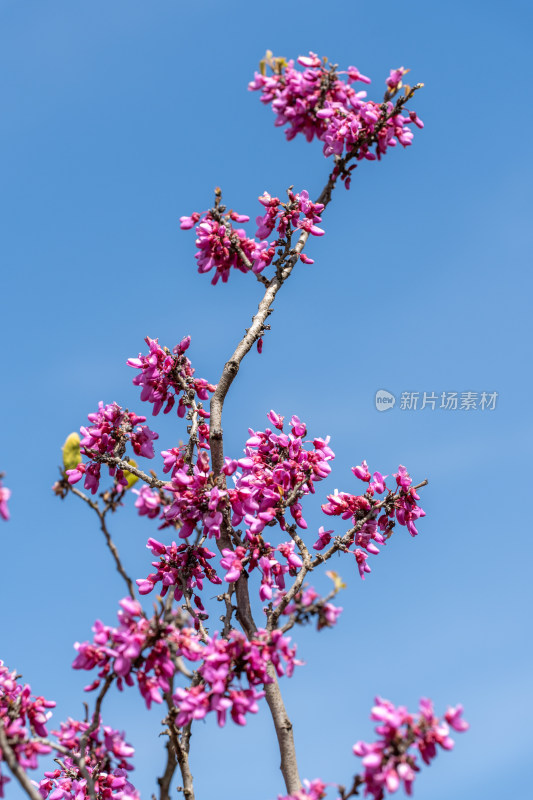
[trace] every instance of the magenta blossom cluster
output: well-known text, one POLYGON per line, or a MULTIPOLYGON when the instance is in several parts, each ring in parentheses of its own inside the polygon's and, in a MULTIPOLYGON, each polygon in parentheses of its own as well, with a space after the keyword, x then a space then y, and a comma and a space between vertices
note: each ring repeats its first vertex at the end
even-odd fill
POLYGON ((192 629, 163 624, 159 619, 146 620, 139 604, 128 597, 120 602, 119 627, 105 626, 98 620, 93 627, 94 635, 93 642, 76 643, 77 656, 73 663, 73 668, 88 670, 99 667, 98 678, 85 690, 93 690, 113 671, 117 677, 117 687, 122 691, 123 683, 132 686, 135 677, 148 709, 152 702, 162 703, 162 693, 170 691, 170 680, 176 671, 175 659, 179 657, 192 662, 203 661, 196 671, 202 683, 175 690, 173 697, 178 713, 176 724, 181 727, 194 719, 201 719, 210 711, 216 712, 219 724, 224 725, 228 710, 236 723, 245 724, 246 713, 256 713, 258 700, 265 694, 255 688, 273 680, 268 673, 268 665, 272 664, 278 676, 286 674, 290 677, 296 665, 296 648, 290 646, 290 640, 278 630, 271 632, 258 630, 251 642, 240 632, 232 630, 226 638, 203 636, 192 629))
MULTIPOLYGON (((278 197, 272 197, 266 190, 258 200, 266 209, 264 215, 256 218, 258 228, 256 233, 257 239, 249 238, 243 228, 233 228, 232 221, 248 222, 250 217, 232 212, 223 215, 216 209, 181 217, 179 226, 183 229, 190 229, 196 225, 197 243, 198 250, 195 255, 200 274, 216 269, 211 283, 216 284, 221 277, 223 282, 227 282, 232 267, 245 273, 251 271, 258 274, 271 264, 275 254, 277 243, 285 238, 290 228, 294 230, 303 230, 315 236, 324 235, 324 230, 316 225, 321 221, 320 213, 325 206, 310 201, 308 192, 304 190, 298 194, 289 190, 287 203, 282 203, 278 197), (265 241, 276 229, 277 238, 270 242, 265 241)), ((299 258, 305 263, 314 263, 311 259, 302 253, 299 258)))
POLYGON ((326 784, 319 779, 309 781, 304 779, 302 788, 294 794, 283 796, 279 795, 277 800, 321 800, 326 797, 326 784))
MULTIPOLYGON (((162 584, 160 595, 165 596, 169 587, 173 587, 174 599, 179 602, 183 597, 185 592, 189 591, 196 606, 200 612, 205 612, 200 596, 195 590, 202 590, 205 577, 214 585, 222 584, 222 580, 218 576, 208 560, 213 559, 216 554, 205 547, 188 545, 184 543, 179 545, 174 542, 168 547, 152 538, 148 538, 147 548, 160 559, 151 563, 156 568, 156 572, 151 574, 145 579, 136 580, 141 596, 150 593, 158 583, 162 584)), ((203 618, 208 616, 203 613, 203 618)))
MULTIPOLYGON (((191 339, 189 335, 173 348, 173 354, 166 348, 160 346, 157 339, 145 338, 150 351, 145 355, 139 354, 138 358, 131 358, 126 362, 129 366, 142 371, 133 380, 133 384, 142 387, 141 400, 152 403, 154 417, 164 406, 163 413, 169 413, 178 399, 177 413, 179 417, 184 417, 191 404, 191 394, 201 401, 209 401, 209 393, 215 391, 215 387, 203 379, 194 378, 194 369, 185 353, 189 347, 191 339)), ((209 418, 210 413, 198 408, 198 414, 203 418, 209 418)))
MULTIPOLYGON (((325 514, 351 520, 358 529, 352 533, 346 547, 355 546, 353 551, 362 580, 371 569, 367 562, 370 553, 376 555, 380 552, 377 545, 384 545, 391 534, 396 521, 401 525, 406 526, 412 536, 418 535, 414 522, 419 518, 425 516, 425 512, 416 504, 420 497, 411 485, 412 481, 405 467, 401 465, 394 475, 397 485, 395 493, 388 489, 385 482, 386 477, 375 471, 371 477, 365 460, 362 464, 351 469, 354 475, 368 485, 365 494, 358 496, 338 491, 327 497, 328 502, 322 505, 322 509, 325 514), (388 492, 384 501, 376 501, 373 496, 388 492)), ((325 531, 322 527, 313 548, 320 550, 329 545, 333 531, 325 531)))
MULTIPOLYGON (((134 748, 125 742, 124 734, 102 725, 101 720, 96 729, 89 734, 84 753, 86 770, 94 781, 95 795, 102 800, 123 800, 138 799, 139 795, 127 777, 127 771, 134 769, 129 760, 134 755, 134 748)), ((38 789, 44 800, 70 800, 74 798, 82 800, 91 796, 86 779, 79 769, 77 760, 81 755, 81 739, 89 727, 89 723, 70 719, 61 725, 60 730, 53 732, 60 744, 71 752, 72 756, 62 757, 63 767, 45 773, 44 779, 39 782, 38 789)))
MULTIPOLYGON (((82 775, 75 762, 69 757, 63 758, 64 768, 45 772, 45 778, 41 780, 37 786, 43 800, 85 800, 92 797, 87 781, 82 775)), ((96 797, 102 800, 139 800, 140 796, 136 789, 129 781, 125 770, 117 768, 111 771, 102 770, 96 763, 95 765, 87 765, 87 771, 93 780, 96 797)))
POLYGON ((180 525, 179 537, 184 539, 190 536, 198 525, 205 536, 217 538, 220 536, 220 529, 223 519, 223 512, 226 506, 226 491, 215 485, 207 453, 201 451, 191 471, 185 463, 181 454, 176 448, 171 452, 166 450, 163 454, 165 461, 164 471, 172 471, 171 483, 165 487, 173 496, 172 504, 164 511, 165 521, 177 521, 180 525))
MULTIPOLYGON (((154 455, 153 441, 159 438, 158 434, 152 431, 146 426, 138 424, 146 421, 146 417, 137 415, 122 408, 116 403, 105 405, 100 400, 98 411, 89 414, 88 418, 92 425, 88 427, 81 426, 80 430, 82 437, 80 444, 81 453, 89 459, 89 463, 79 463, 76 468, 66 471, 69 483, 74 484, 78 482, 85 476, 84 486, 94 494, 98 491, 100 477, 101 464, 94 455, 122 457, 125 453, 126 443, 130 443, 136 455, 152 459, 154 455)), ((120 486, 127 486, 127 480, 122 469, 109 464, 109 473, 120 486)))
MULTIPOLYGON (((352 84, 357 83, 370 84, 371 80, 352 65, 344 72, 339 72, 312 52, 307 56, 298 57, 297 63, 304 69, 299 71, 291 59, 285 67, 268 75, 256 71, 254 79, 249 85, 249 90, 261 92, 261 102, 271 105, 276 117, 275 126, 287 126, 286 133, 288 141, 301 132, 309 142, 315 137, 322 142, 324 155, 342 156, 352 152, 357 160, 380 158, 389 148, 400 144, 405 147, 411 144, 413 139, 412 124, 422 128, 423 124, 414 112, 409 112, 407 116, 395 111, 393 103, 388 100, 383 104, 366 99, 367 91, 356 91, 352 84), (339 75, 347 76, 344 80, 339 75)), ((408 70, 392 70, 387 82, 389 95, 400 86, 402 77, 408 70)))
MULTIPOLYGON (((317 591, 311 586, 305 586, 302 590, 296 593, 292 600, 286 606, 283 610, 282 614, 288 616, 292 616, 297 624, 306 624, 315 616, 317 620, 317 630, 335 626, 344 608, 338 607, 321 597, 317 591)), ((279 592, 274 601, 274 608, 280 603, 284 595, 284 592, 279 592)))
POLYGON ((191 468, 185 460, 183 447, 176 447, 162 452, 164 463, 163 472, 171 474, 170 480, 163 493, 154 491, 146 487, 134 491, 138 496, 135 505, 139 514, 154 520, 158 515, 162 521, 160 528, 172 526, 179 527, 179 537, 186 539, 195 532, 211 537, 218 538, 223 517, 223 513, 227 500, 227 492, 215 485, 211 471, 208 455, 204 452, 199 453, 195 464, 191 468))
MULTIPOLYGON (((326 232, 315 224, 321 222, 320 214, 324 208, 324 204, 310 202, 308 191, 304 190, 298 194, 288 191, 289 203, 281 204, 279 197, 272 197, 266 192, 259 198, 259 202, 264 206, 266 210, 263 216, 258 216, 256 220, 258 227, 256 235, 261 240, 266 239, 276 229, 279 242, 285 238, 290 227, 295 230, 302 230, 312 235, 321 236, 326 232)), ((311 259, 301 253, 300 258, 305 263, 314 263, 311 259)))
POLYGON ((268 601, 272 599, 274 589, 281 593, 285 588, 285 577, 287 573, 294 577, 302 566, 302 560, 295 552, 295 542, 284 542, 275 547, 263 539, 260 534, 256 534, 247 539, 246 547, 238 546, 233 550, 226 548, 222 550, 221 566, 226 570, 225 581, 230 582, 237 582, 246 564, 249 574, 258 567, 261 574, 261 581, 259 596, 262 601, 268 601), (279 561, 277 556, 278 552, 285 561, 279 561))
MULTIPOLYGON (((222 489, 214 483, 207 454, 201 451, 192 470, 186 463, 180 448, 164 451, 164 472, 171 472, 171 481, 165 488, 172 497, 170 505, 162 508, 161 496, 147 489, 141 489, 136 505, 140 514, 153 518, 160 515, 165 524, 174 523, 178 525, 180 538, 186 539, 194 533, 218 539, 225 509, 229 502, 234 527, 244 523, 246 529, 243 546, 223 549, 221 563, 227 582, 236 582, 245 568, 250 573, 257 567, 261 573, 260 599, 271 600, 274 589, 285 589, 285 574, 296 575, 303 564, 293 541, 283 542, 275 547, 263 539, 262 534, 266 526, 277 524, 284 530, 288 529, 285 513, 288 509, 295 524, 302 529, 307 528, 300 501, 301 497, 315 491, 314 484, 329 475, 334 454, 329 445, 329 438, 306 441, 307 427, 294 415, 290 421, 290 433, 284 433, 284 418, 272 410, 267 416, 275 428, 257 432, 251 429, 245 448, 245 456, 237 460, 226 458, 223 470, 226 476, 233 476, 234 488, 222 489)), ((148 546, 161 558, 157 572, 138 582, 143 593, 149 593, 157 582, 162 582, 165 591, 173 585, 176 598, 182 598, 184 579, 184 566, 188 563, 185 585, 192 590, 194 581, 205 576, 213 583, 217 582, 215 574, 207 565, 205 554, 193 546, 167 548, 151 539, 148 546)), ((203 610, 198 597, 196 606, 203 610)))
MULTIPOLYGON (((10 672, 8 668, 0 660, 0 724, 18 763, 24 770, 38 768, 38 756, 50 753, 51 747, 34 740, 33 736, 46 738, 48 734, 46 726, 51 716, 51 709, 57 704, 40 696, 36 697, 31 694, 31 688, 28 684, 22 685, 18 682, 19 675, 14 671, 10 672)), ((4 797, 3 787, 10 779, 0 773, 0 797, 4 797)), ((0 748, 0 766, 4 757, 0 748)))
POLYGON ((0 479, 0 517, 6 521, 9 520, 10 516, 8 505, 8 501, 11 496, 11 490, 8 488, 3 486, 0 479))
POLYGON ((284 417, 271 410, 267 416, 278 432, 268 428, 264 431, 249 430, 250 436, 245 445, 245 457, 238 460, 227 459, 223 470, 226 475, 234 475, 234 489, 228 490, 233 513, 232 524, 237 527, 242 521, 246 526, 246 538, 250 541, 274 520, 285 530, 286 524, 284 513, 288 507, 296 524, 304 530, 308 526, 302 515, 300 496, 315 492, 314 484, 328 476, 331 471, 330 462, 335 456, 329 445, 329 439, 316 438, 309 442, 305 441, 307 427, 296 415, 290 419, 290 433, 284 433, 284 417))
POLYGON ((279 678, 284 674, 291 676, 295 666, 301 663, 295 659, 296 648, 290 646, 290 640, 278 630, 270 631, 258 630, 250 642, 242 632, 232 630, 227 638, 220 638, 216 635, 207 640, 202 656, 203 662, 198 671, 203 683, 189 687, 177 689, 172 697, 179 712, 175 722, 179 727, 197 719, 202 719, 210 712, 215 712, 220 726, 225 724, 228 711, 236 724, 245 725, 247 713, 258 713, 257 701, 266 694, 255 687, 273 682, 267 667, 272 664, 279 678))
POLYGON ((419 754, 425 764, 430 764, 437 754, 437 747, 447 750, 453 749, 454 743, 450 736, 450 727, 459 732, 465 732, 469 726, 461 717, 463 707, 449 708, 442 719, 435 716, 432 702, 427 699, 421 699, 418 714, 410 714, 405 707, 396 707, 390 702, 378 697, 371 713, 371 718, 379 723, 376 728, 379 738, 375 743, 357 742, 353 748, 354 754, 362 759, 362 764, 365 770, 361 781, 365 787, 365 795, 369 795, 375 800, 383 800, 386 791, 393 793, 402 785, 409 796, 412 792, 412 785, 416 775, 420 768, 416 762, 419 754))
POLYGON ((234 551, 224 548, 221 564, 227 571, 225 578, 228 582, 237 581, 246 564, 249 574, 258 566, 262 574, 260 593, 261 600, 271 600, 274 586, 279 590, 285 589, 284 574, 295 575, 303 564, 292 540, 274 547, 262 539, 262 534, 266 526, 278 523, 282 530, 288 529, 284 513, 288 508, 295 524, 304 530, 308 526, 302 514, 301 497, 315 491, 314 484, 328 476, 331 470, 329 463, 335 456, 329 445, 329 439, 314 438, 311 443, 304 440, 307 433, 306 425, 293 415, 290 422, 290 433, 283 433, 284 418, 271 410, 267 416, 278 432, 268 428, 264 431, 249 430, 251 435, 245 445, 245 457, 238 460, 226 458, 223 470, 227 476, 233 476, 234 488, 227 490, 232 511, 232 525, 237 526, 243 523, 246 527, 244 546, 238 546, 234 551), (277 553, 283 558, 278 560, 277 553))
POLYGON ((153 702, 162 703, 162 693, 170 690, 170 680, 176 671, 170 648, 171 643, 177 654, 191 660, 197 660, 203 651, 194 631, 186 628, 180 630, 173 625, 163 625, 158 618, 147 619, 143 614, 140 604, 130 598, 124 598, 120 603, 117 627, 107 626, 97 619, 93 627, 94 637, 92 642, 74 643, 78 654, 73 663, 73 668, 86 670, 99 669, 98 676, 85 690, 92 691, 100 685, 101 679, 107 677, 113 670, 117 677, 117 688, 122 691, 124 683, 132 687, 135 678, 148 709, 153 702))
POLYGON ((195 255, 198 265, 198 273, 203 274, 215 269, 212 282, 214 286, 221 277, 223 283, 227 282, 232 267, 245 273, 251 270, 257 274, 272 262, 275 252, 275 246, 249 238, 243 228, 234 228, 232 222, 248 222, 250 218, 232 211, 223 216, 214 209, 201 213, 195 212, 190 216, 180 217, 180 227, 185 230, 196 226, 196 245, 198 249, 195 255))

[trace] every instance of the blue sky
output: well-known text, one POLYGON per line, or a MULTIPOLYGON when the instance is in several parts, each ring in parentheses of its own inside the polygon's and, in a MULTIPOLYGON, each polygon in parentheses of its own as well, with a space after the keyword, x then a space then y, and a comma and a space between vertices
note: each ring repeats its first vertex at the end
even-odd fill
MULTIPOLYGON (((345 610, 336 631, 295 631, 304 666, 282 687, 293 719, 302 775, 347 783, 358 765, 350 750, 354 741, 372 736, 368 713, 376 694, 413 707, 421 696, 432 696, 439 710, 462 701, 472 729, 418 778, 414 796, 427 800, 488 800, 522 794, 529 783, 531 688, 531 539, 526 498, 531 448, 530 306, 531 194, 529 50, 532 13, 528 2, 408 3, 315 2, 275 4, 120 0, 105 2, 0 0, 1 220, 3 390, 1 396, 0 468, 13 491, 11 523, 1 525, 1 658, 29 681, 36 692, 58 700, 57 718, 81 715, 81 689, 87 678, 70 670, 73 641, 87 639, 95 617, 112 623, 123 591, 88 508, 52 496, 62 442, 102 400, 142 410, 126 359, 142 350, 146 334, 170 346, 191 333, 191 357, 199 375, 215 382, 260 300, 258 283, 236 272, 227 286, 213 286, 195 270, 193 234, 179 231, 178 216, 209 207, 214 186, 221 185, 228 205, 255 218, 263 190, 280 195, 290 183, 318 195, 329 170, 318 143, 286 142, 271 113, 245 88, 266 48, 289 58, 313 50, 344 67, 353 64, 374 80, 369 96, 379 98, 389 69, 403 65, 425 86, 414 105, 426 125, 412 146, 357 169, 350 193, 341 189, 323 219, 326 236, 309 244, 315 266, 300 266, 278 298, 262 356, 251 353, 228 397, 225 421, 226 452, 240 454, 249 427, 262 428, 269 408, 305 419, 313 436, 330 434, 337 459, 324 491, 353 489, 350 467, 366 458, 371 468, 390 474, 403 462, 417 480, 428 478, 422 504, 427 513, 414 540, 402 529, 372 564, 373 572, 362 584, 349 560, 334 565, 350 585, 340 600, 345 610), (499 392, 495 411, 375 410, 374 395, 379 388, 394 392, 499 392)), ((282 789, 271 723, 265 709, 245 730, 198 724, 191 757, 199 797, 273 800, 282 789)), ((135 783, 148 798, 160 763, 159 708, 148 714, 135 690, 110 700, 105 721, 125 730, 138 752, 135 783)), ((113 520, 113 534, 133 576, 147 575, 149 556, 143 545, 155 529, 126 506, 113 520)), ((157 420, 162 450, 184 435, 173 419, 157 420)), ((323 522, 317 503, 305 514, 313 531, 323 522)), ((11 783, 7 798, 21 796, 11 783)))

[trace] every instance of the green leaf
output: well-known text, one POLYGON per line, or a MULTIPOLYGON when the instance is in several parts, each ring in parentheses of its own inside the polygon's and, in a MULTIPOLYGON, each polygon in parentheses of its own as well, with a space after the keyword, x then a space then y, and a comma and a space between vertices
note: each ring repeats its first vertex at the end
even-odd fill
POLYGON ((80 438, 77 433, 73 432, 67 438, 62 448, 64 469, 75 469, 82 460, 80 449, 80 438))
MULTIPOLYGON (((123 488, 126 490, 132 488, 139 479, 136 475, 126 470, 123 470, 128 486, 123 488)), ((129 459, 129 462, 132 466, 137 467, 137 463, 132 459, 129 459)))

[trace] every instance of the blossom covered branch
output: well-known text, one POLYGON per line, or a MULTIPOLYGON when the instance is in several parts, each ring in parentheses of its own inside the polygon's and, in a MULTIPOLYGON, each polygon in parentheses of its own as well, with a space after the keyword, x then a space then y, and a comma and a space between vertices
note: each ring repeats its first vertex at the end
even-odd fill
MULTIPOLYGON (((338 517, 350 527, 338 533, 322 525, 309 531, 311 502, 330 473, 335 456, 328 436, 309 437, 306 424, 295 414, 286 425, 284 417, 271 409, 265 430, 250 429, 241 455, 225 455, 222 421, 225 400, 243 360, 255 344, 260 352, 275 298, 298 264, 313 265, 304 249, 310 236, 324 236, 323 217, 339 180, 348 189, 355 169, 361 162, 379 160, 394 147, 412 145, 414 128, 424 127, 416 112, 405 108, 421 85, 404 85, 405 68, 390 71, 383 101, 370 100, 355 84, 368 85, 371 80, 351 65, 345 72, 313 53, 288 62, 268 53, 249 88, 274 110, 276 127, 285 127, 287 139, 303 134, 309 142, 316 138, 333 165, 321 194, 312 202, 306 189, 288 188, 286 200, 264 190, 254 233, 245 230, 250 217, 227 208, 217 187, 212 208, 180 217, 181 229, 195 229, 197 272, 212 275, 212 284, 227 283, 233 270, 254 275, 265 289, 252 323, 226 363, 217 384, 197 377, 189 356, 190 335, 171 349, 146 336, 147 351, 126 361, 136 372, 133 382, 154 416, 174 410, 185 427, 184 442, 176 438, 161 452, 162 476, 143 468, 132 458, 155 460, 158 434, 145 425, 146 419, 112 402, 87 415, 90 424, 68 438, 63 451, 64 469, 54 488, 59 497, 75 494, 95 511, 116 567, 130 594, 120 601, 117 625, 94 622, 92 641, 77 642, 73 669, 94 673, 86 692, 98 692, 92 717, 82 722, 69 719, 49 740, 46 726, 53 704, 36 697, 0 664, 0 756, 33 799, 35 792, 45 800, 135 800, 139 795, 128 779, 133 751, 121 734, 102 725, 101 710, 109 690, 137 686, 146 707, 165 704, 166 767, 158 780, 161 800, 168 800, 177 764, 180 769, 186 800, 195 800, 189 754, 192 725, 212 713, 221 728, 230 720, 242 726, 265 698, 276 729, 287 800, 324 798, 327 786, 321 779, 301 784, 293 734, 278 682, 301 664, 286 632, 315 619, 318 632, 336 626, 343 609, 330 602, 345 585, 337 573, 327 572, 335 587, 323 598, 306 580, 336 553, 347 554, 351 570, 364 579, 370 572, 369 557, 379 555, 399 525, 416 537, 418 521, 424 517, 417 492, 427 481, 415 485, 403 464, 390 478, 362 463, 351 470, 362 488, 318 497, 321 510, 328 519, 338 517), (135 582, 129 576, 107 529, 106 514, 116 512, 133 494, 138 515, 158 524, 159 534, 147 537, 150 565, 135 582), (53 750, 62 756, 39 783, 24 785, 25 772, 53 750), (153 615, 149 616, 137 598, 157 592, 153 615), (102 490, 102 465, 106 466, 111 486, 102 490), (254 616, 259 609, 267 623, 259 626, 254 616), (82 480, 89 497, 76 487, 82 480), (216 601, 208 595, 217 586, 216 601)), ((420 758, 429 764, 439 748, 451 749, 449 730, 466 731, 459 706, 437 719, 429 700, 423 700, 416 716, 379 698, 371 714, 378 723, 376 743, 357 742, 353 752, 362 759, 364 773, 355 776, 351 789, 337 787, 343 800, 360 791, 379 800, 402 785, 410 793, 420 758)), ((0 515, 7 520, 9 491, 0 485, 0 515)), ((0 776, 0 795, 7 779, 0 776)))

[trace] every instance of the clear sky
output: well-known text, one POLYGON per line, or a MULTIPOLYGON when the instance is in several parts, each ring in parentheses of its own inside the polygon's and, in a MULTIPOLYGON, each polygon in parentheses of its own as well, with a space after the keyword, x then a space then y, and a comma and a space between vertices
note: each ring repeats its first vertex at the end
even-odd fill
MULTIPOLYGON (((89 510, 70 498, 63 503, 52 495, 63 439, 103 400, 143 411, 125 359, 141 351, 147 334, 172 347, 185 333, 193 336, 190 353, 198 375, 215 381, 256 308, 260 286, 239 272, 217 288, 196 273, 193 234, 179 231, 178 216, 209 207, 214 186, 221 185, 228 205, 255 218, 264 189, 280 196, 290 183, 317 195, 329 170, 318 143, 286 142, 269 109, 245 88, 266 48, 289 58, 313 50, 344 67, 352 64, 374 79, 369 96, 380 99, 389 70, 404 64, 425 87, 413 103, 426 125, 411 148, 391 151, 381 163, 365 163, 356 171, 351 192, 340 191, 324 217, 325 236, 307 248, 316 264, 299 267, 279 297, 262 356, 251 353, 226 401, 226 452, 240 454, 249 427, 263 428, 269 408, 305 419, 313 436, 330 435, 338 459, 324 491, 355 489, 350 467, 366 458, 371 468, 390 474, 403 462, 417 480, 429 478, 421 503, 428 513, 415 540, 402 528, 372 564, 372 573, 362 584, 350 559, 333 565, 350 584, 340 600, 345 610, 336 631, 295 631, 305 665, 282 686, 294 725, 302 775, 347 783, 358 765, 350 750, 355 740, 372 737, 368 713, 376 694, 413 707, 421 696, 433 697, 439 710, 462 701, 472 729, 418 777, 414 795, 425 800, 487 800, 526 795, 531 754, 531 528, 528 499, 531 456, 531 127, 530 45, 533 15, 528 2, 341 2, 269 3, 162 0, 63 1, 0 0, 1 192, 0 222, 2 367, 0 465, 13 492, 10 524, 0 524, 1 582, 0 657, 29 681, 35 692, 58 700, 56 719, 80 715, 86 675, 70 671, 74 641, 87 639, 95 617, 112 624, 123 589, 89 510), (498 392, 495 410, 400 409, 401 392, 498 392), (382 388, 399 398, 393 410, 378 414, 373 396, 382 388)), ((212 721, 196 726, 191 757, 198 799, 273 800, 282 789, 271 722, 265 708, 245 729, 218 730, 212 721)), ((147 799, 160 766, 160 708, 147 713, 135 689, 106 706, 105 722, 125 730, 138 752, 135 782, 147 799)), ((130 502, 112 521, 113 534, 134 578, 149 572, 145 540, 156 528, 134 514, 130 502)), ((174 445, 183 432, 173 418, 158 421, 161 449, 174 445)), ((312 531, 324 522, 317 501, 306 515, 312 531)), ((12 783, 7 798, 21 796, 12 783)))

